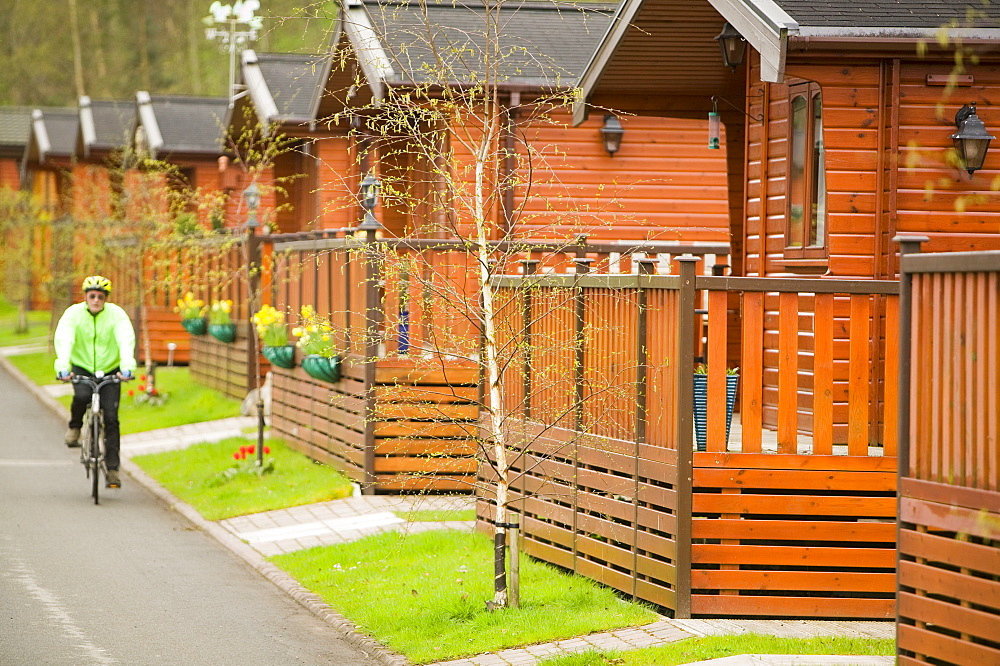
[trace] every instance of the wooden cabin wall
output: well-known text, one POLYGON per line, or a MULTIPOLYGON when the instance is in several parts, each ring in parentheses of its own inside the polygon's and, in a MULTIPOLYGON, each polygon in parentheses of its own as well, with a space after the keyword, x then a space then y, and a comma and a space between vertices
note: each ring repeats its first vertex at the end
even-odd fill
MULTIPOLYGON (((977 101, 984 120, 990 127, 990 96, 1000 84, 1000 69, 991 65, 975 68, 973 85, 956 89, 946 100, 944 86, 929 84, 928 75, 946 76, 952 70, 949 62, 883 60, 840 60, 831 66, 828 54, 817 54, 814 59, 800 57, 786 67, 786 84, 761 84, 756 61, 753 65, 748 110, 751 116, 764 115, 763 122, 748 121, 748 141, 745 242, 747 275, 895 279, 898 248, 890 239, 898 233, 929 235, 932 240, 924 251, 982 250, 1000 248, 1000 197, 989 189, 994 176, 989 171, 1000 167, 1000 155, 989 153, 984 170, 971 177, 947 163, 955 112, 966 102, 977 101), (805 80, 819 83, 822 91, 827 200, 827 260, 787 260, 784 255, 785 240, 789 91, 787 84, 805 80)), ((876 358, 884 357, 884 312, 873 312, 872 350, 876 358)), ((799 359, 800 399, 811 385, 812 357, 807 350, 799 359)), ((776 397, 776 366, 765 373, 764 400, 770 404, 776 397)), ((769 325, 765 338, 765 363, 776 359, 775 337, 769 325)), ((873 400, 880 401, 883 387, 880 371, 874 367, 871 376, 873 400)), ((834 366, 835 393, 839 396, 847 383, 842 364, 834 366)), ((808 350, 813 318, 805 312, 800 329, 808 350)), ((800 429, 809 430, 812 416, 805 405, 800 412, 800 429)), ((843 348, 848 342, 842 331, 834 344, 843 348)), ((999 113, 993 123, 1000 129, 999 113)))
POLYGON ((6 187, 11 190, 15 191, 20 188, 20 170, 18 162, 16 158, 0 158, 0 187, 6 187))
POLYGON ((727 198, 726 150, 708 150, 707 109, 705 120, 627 116, 619 118, 625 131, 620 151, 609 157, 600 131, 605 116, 596 113, 584 123, 573 128, 569 113, 553 113, 548 119, 519 124, 521 136, 531 149, 531 162, 523 142, 518 145, 520 160, 518 175, 524 185, 516 189, 517 228, 532 237, 562 238, 588 232, 591 240, 641 239, 645 240, 723 242, 729 241, 729 210, 727 198))
POLYGON ((970 177, 966 172, 947 165, 947 155, 953 144, 950 135, 956 131, 954 120, 956 112, 969 102, 977 102, 977 112, 991 134, 1000 133, 1000 107, 995 106, 1000 94, 1000 64, 994 63, 967 67, 973 78, 971 85, 961 85, 948 93, 942 84, 928 85, 928 75, 945 79, 952 71, 952 62, 932 63, 914 59, 900 62, 898 66, 899 133, 897 145, 900 153, 896 210, 898 232, 928 236, 931 240, 921 248, 923 252, 966 251, 1000 249, 1000 194, 995 190, 1000 161, 998 143, 994 141, 982 169, 970 177))
POLYGON ((316 204, 318 216, 316 228, 321 229, 352 227, 358 224, 358 212, 359 208, 355 194, 360 181, 357 177, 357 166, 354 158, 350 140, 347 136, 333 136, 322 138, 314 143, 314 152, 317 162, 317 181, 316 204))

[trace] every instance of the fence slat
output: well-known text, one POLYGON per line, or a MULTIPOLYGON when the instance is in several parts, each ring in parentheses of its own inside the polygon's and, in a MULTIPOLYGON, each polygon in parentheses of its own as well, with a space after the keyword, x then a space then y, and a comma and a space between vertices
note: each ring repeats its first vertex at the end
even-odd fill
POLYGON ((778 453, 797 453, 798 385, 798 318, 799 294, 794 292, 781 292, 779 296, 778 389, 778 412, 777 449, 778 453))
POLYGON ((870 392, 871 379, 870 374, 871 363, 870 359, 871 343, 870 298, 863 295, 852 295, 850 310, 850 350, 849 373, 848 454, 858 456, 867 455, 870 438, 869 433, 871 425, 870 392))
POLYGON ((763 366, 764 294, 760 292, 750 292, 743 295, 742 365, 741 370, 741 414, 743 441, 743 451, 749 453, 760 453, 762 449, 763 366))
POLYGON ((833 451, 833 387, 834 365, 834 294, 816 294, 815 299, 814 334, 813 387, 813 453, 821 455, 830 455, 833 451))

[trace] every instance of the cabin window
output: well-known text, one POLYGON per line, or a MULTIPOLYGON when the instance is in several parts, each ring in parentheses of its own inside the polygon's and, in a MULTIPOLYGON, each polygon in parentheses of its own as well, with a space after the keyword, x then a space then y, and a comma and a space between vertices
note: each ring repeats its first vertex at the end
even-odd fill
POLYGON ((790 86, 789 115, 788 181, 785 257, 792 259, 814 259, 826 257, 826 186, 822 115, 822 95, 818 84, 810 82, 790 86))

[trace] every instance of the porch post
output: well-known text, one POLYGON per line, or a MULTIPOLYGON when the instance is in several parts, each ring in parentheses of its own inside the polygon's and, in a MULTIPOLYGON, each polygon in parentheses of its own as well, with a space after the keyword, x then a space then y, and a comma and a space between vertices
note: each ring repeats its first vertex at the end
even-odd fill
MULTIPOLYGON (((909 425, 910 409, 910 387, 912 327, 911 306, 911 290, 912 276, 904 269, 904 262, 900 260, 899 331, 899 349, 898 392, 899 398, 898 421, 898 446, 897 455, 898 477, 901 478, 907 473, 909 465, 910 429, 909 425)), ((930 240, 927 236, 895 236, 892 241, 899 243, 901 256, 920 252, 922 244, 930 240)))
POLYGON ((694 320, 696 305, 696 271, 699 258, 686 255, 678 258, 680 265, 680 289, 678 301, 677 351, 675 362, 676 427, 675 440, 677 448, 677 522, 675 572, 676 618, 689 618, 691 614, 691 551, 693 464, 693 392, 694 320))

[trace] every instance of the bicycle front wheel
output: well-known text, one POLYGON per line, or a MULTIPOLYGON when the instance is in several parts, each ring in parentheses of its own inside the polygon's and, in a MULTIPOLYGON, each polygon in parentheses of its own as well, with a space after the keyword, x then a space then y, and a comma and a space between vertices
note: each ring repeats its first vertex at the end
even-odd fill
POLYGON ((103 424, 99 415, 91 418, 91 444, 88 464, 92 478, 92 494, 95 504, 99 504, 100 471, 101 463, 101 444, 103 436, 103 424))

